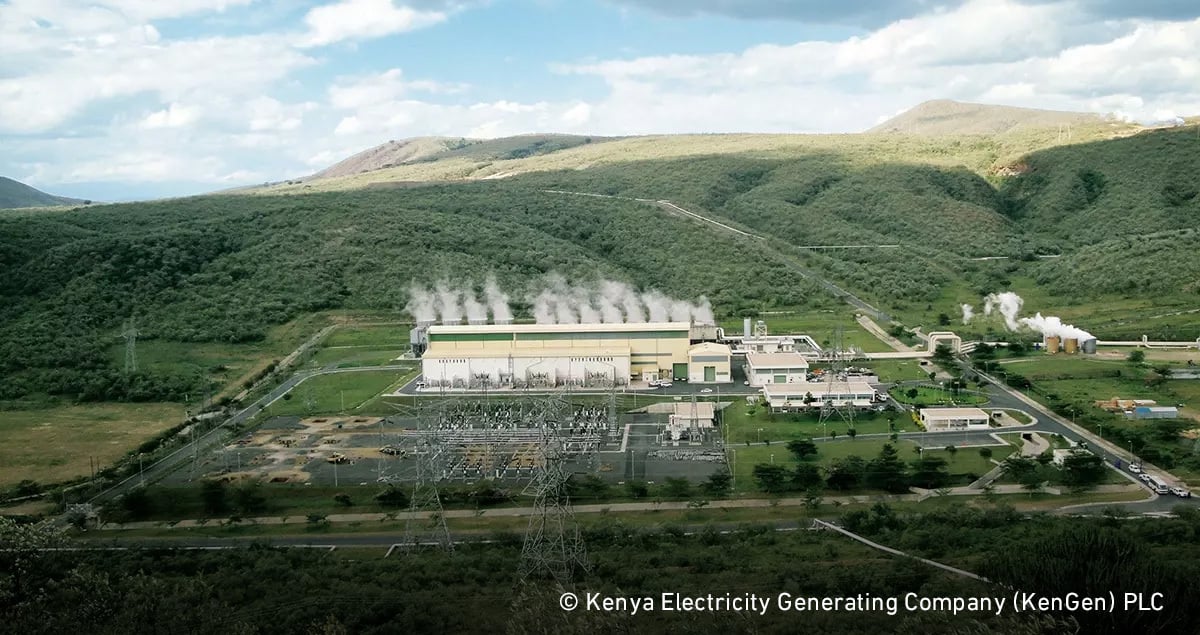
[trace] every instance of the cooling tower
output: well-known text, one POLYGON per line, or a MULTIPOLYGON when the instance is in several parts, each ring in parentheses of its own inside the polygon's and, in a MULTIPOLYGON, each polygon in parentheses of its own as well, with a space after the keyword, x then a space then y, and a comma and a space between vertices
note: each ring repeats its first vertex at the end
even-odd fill
POLYGON ((1061 341, 1058 336, 1045 336, 1044 343, 1045 351, 1050 354, 1059 353, 1061 341))

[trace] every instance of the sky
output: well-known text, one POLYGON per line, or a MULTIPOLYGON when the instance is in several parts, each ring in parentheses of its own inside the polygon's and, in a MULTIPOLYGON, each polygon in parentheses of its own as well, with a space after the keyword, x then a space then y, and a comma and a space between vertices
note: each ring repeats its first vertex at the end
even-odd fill
POLYGON ((1183 0, 329 0, 0 0, 0 173, 55 194, 110 201, 186 195, 303 176, 387 140, 429 135, 486 138, 540 132, 610 135, 744 132, 857 133, 928 99, 943 99, 1101 113, 1146 123, 1200 114, 1200 1, 1183 0))

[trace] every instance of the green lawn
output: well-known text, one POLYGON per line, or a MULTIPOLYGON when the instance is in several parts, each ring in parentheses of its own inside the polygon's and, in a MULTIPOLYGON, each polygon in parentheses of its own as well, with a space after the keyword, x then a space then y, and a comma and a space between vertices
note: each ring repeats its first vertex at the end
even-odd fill
POLYGON ((930 367, 921 365, 919 360, 876 360, 868 362, 855 363, 855 365, 873 369, 878 375, 881 382, 896 382, 914 380, 927 380, 930 367))
POLYGON ((353 346, 372 346, 384 349, 406 349, 409 345, 411 324, 390 324, 386 325, 357 325, 341 327, 332 333, 322 344, 326 347, 353 346))
POLYGON ((896 388, 891 391, 891 396, 901 403, 920 406, 945 405, 978 405, 986 403, 989 399, 984 395, 967 391, 961 391, 955 396, 948 390, 944 390, 927 386, 896 388), (910 397, 907 391, 916 389, 917 393, 915 397, 910 397))
POLYGON ((352 347, 322 348, 313 355, 310 365, 320 367, 335 364, 339 367, 356 367, 390 365, 398 358, 408 351, 405 349, 381 349, 373 347, 353 346, 352 347))
POLYGON ((324 414, 340 412, 344 410, 348 412, 364 407, 387 389, 411 377, 415 371, 362 371, 315 376, 304 381, 290 392, 291 398, 278 400, 264 411, 265 416, 324 414), (310 394, 315 407, 310 412, 306 402, 310 394))
MULTIPOLYGON (((777 414, 760 405, 755 407, 752 415, 743 400, 732 404, 722 411, 722 423, 727 429, 727 440, 732 444, 770 440, 781 441, 805 437, 822 437, 832 433, 842 436, 846 435, 849 428, 848 423, 839 417, 830 418, 824 425, 819 424, 819 414, 777 414)), ((856 413, 854 429, 861 435, 886 433, 891 432, 887 416, 891 414, 898 431, 911 430, 915 427, 904 413, 872 413, 856 413)))
MULTIPOLYGON (((893 349, 868 332, 856 322, 854 312, 848 308, 839 308, 835 310, 809 311, 789 311, 767 314, 752 319, 752 323, 760 319, 766 322, 770 333, 775 334, 805 334, 810 336, 823 347, 832 345, 836 329, 840 326, 843 330, 843 346, 860 348, 866 352, 887 352, 893 349)), ((723 327, 727 333, 742 333, 744 324, 740 318, 727 318, 719 321, 719 325, 723 327)))

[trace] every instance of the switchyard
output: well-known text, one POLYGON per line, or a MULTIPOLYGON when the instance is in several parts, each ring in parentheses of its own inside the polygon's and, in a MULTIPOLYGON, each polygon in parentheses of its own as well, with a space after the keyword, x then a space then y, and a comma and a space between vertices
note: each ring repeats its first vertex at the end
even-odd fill
POLYGON ((438 482, 466 484, 489 479, 522 489, 535 482, 546 467, 545 445, 553 440, 566 473, 591 474, 616 483, 631 480, 655 481, 670 477, 705 478, 725 463, 719 421, 721 404, 710 401, 666 401, 630 412, 619 411, 613 398, 572 396, 559 392, 486 399, 471 397, 422 398, 416 406, 398 406, 396 414, 385 417, 275 417, 213 453, 197 457, 190 468, 177 471, 168 479, 179 483, 206 477, 230 481, 261 480, 268 483, 333 485, 410 484, 417 480, 424 464, 438 482))

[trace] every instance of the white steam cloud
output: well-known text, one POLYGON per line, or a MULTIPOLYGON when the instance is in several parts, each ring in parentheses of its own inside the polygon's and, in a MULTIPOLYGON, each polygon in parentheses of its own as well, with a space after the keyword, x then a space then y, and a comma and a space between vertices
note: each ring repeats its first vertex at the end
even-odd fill
POLYGON ((972 305, 965 303, 961 305, 962 316, 962 320, 963 324, 969 324, 971 320, 975 314, 972 305))
MULTIPOLYGON (((715 324, 711 303, 705 296, 697 303, 672 298, 653 288, 640 293, 630 285, 619 281, 602 280, 592 285, 571 284, 561 275, 552 273, 547 275, 528 297, 535 321, 540 324, 576 324, 670 322, 688 322, 707 325, 715 324)), ((432 290, 414 283, 410 287, 406 310, 420 323, 460 324, 464 319, 471 323, 486 323, 489 313, 493 322, 499 324, 512 323, 513 315, 509 302, 510 296, 501 289, 493 276, 489 275, 483 286, 483 296, 479 295, 473 283, 457 287, 444 280, 437 283, 432 290)))
POLYGON ((1016 331, 1021 326, 1017 320, 1024 302, 1022 298, 1013 292, 992 293, 984 298, 984 314, 990 316, 996 309, 1002 315, 1009 330, 1016 331))
MULTIPOLYGON (((1058 316, 1043 316, 1040 312, 1031 317, 1018 317, 1024 302, 1022 298, 1013 292, 1004 292, 997 294, 990 294, 984 298, 984 315, 990 315, 996 310, 1002 315, 1009 330, 1014 331, 1025 328, 1039 332, 1044 336, 1051 336, 1067 339, 1077 339, 1083 341, 1095 338, 1092 334, 1083 329, 1064 323, 1058 316)), ((970 305, 962 304, 965 324, 974 315, 970 305)))

